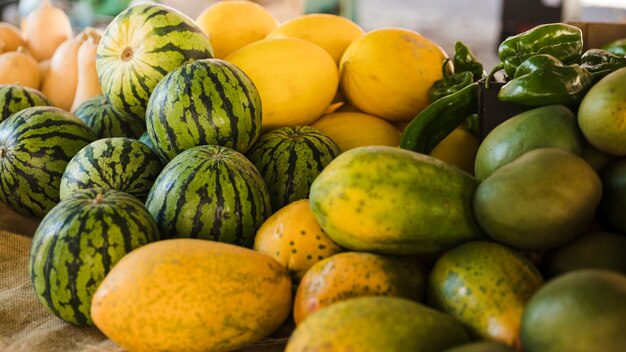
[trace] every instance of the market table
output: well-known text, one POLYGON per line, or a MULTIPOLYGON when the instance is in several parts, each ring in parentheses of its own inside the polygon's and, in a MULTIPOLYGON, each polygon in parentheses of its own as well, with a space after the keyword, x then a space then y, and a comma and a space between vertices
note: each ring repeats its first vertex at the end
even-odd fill
MULTIPOLYGON (((0 351, 56 352, 95 351, 115 352, 124 350, 108 339, 95 327, 77 327, 65 322, 46 311, 36 296, 28 274, 28 260, 32 237, 40 221, 21 216, 0 203, 0 351)), ((285 338, 267 339, 240 351, 243 352, 262 352, 283 351, 285 338)))

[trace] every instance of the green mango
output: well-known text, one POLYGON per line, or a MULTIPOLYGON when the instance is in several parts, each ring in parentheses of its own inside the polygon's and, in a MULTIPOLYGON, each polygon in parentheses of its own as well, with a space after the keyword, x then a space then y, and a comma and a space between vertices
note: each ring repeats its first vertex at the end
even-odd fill
POLYGON ((583 150, 584 140, 578 127, 575 115, 566 107, 562 105, 549 105, 526 111, 512 117, 496 127, 483 140, 477 152, 475 163, 475 177, 480 180, 484 180, 496 170, 509 163, 530 150, 538 148, 551 147, 563 149, 580 156, 583 150))
POLYGON ((613 163, 602 173, 603 197, 601 205, 605 217, 611 225, 617 230, 626 234, 626 158, 621 158, 613 163))
POLYGON ((579 235, 592 220, 602 195, 602 185, 599 177, 590 165, 581 158, 564 150, 555 148, 540 148, 529 151, 510 163, 500 168, 480 184, 475 194, 473 208, 478 224, 492 239, 521 250, 548 250, 562 245, 579 235))

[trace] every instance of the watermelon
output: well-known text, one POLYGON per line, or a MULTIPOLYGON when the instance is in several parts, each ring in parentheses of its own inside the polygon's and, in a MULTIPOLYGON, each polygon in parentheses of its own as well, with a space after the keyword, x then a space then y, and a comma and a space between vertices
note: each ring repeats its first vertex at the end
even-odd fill
POLYGON ((118 137, 139 138, 146 129, 144 121, 128 118, 116 112, 103 96, 99 96, 87 100, 79 106, 73 113, 90 127, 94 132, 98 138, 118 137))
POLYGON ((206 59, 187 64, 173 70, 157 85, 149 101, 146 116, 147 131, 154 145, 161 154, 169 160, 184 150, 200 145, 220 145, 245 153, 260 135, 261 123, 261 100, 259 94, 251 80, 238 68, 232 64, 218 59, 206 59))
POLYGON ((84 147, 68 163, 61 179, 60 192, 60 198, 65 199, 78 190, 83 189, 100 187, 108 189, 116 189, 130 194, 144 201, 153 184, 163 167, 160 158, 151 148, 138 140, 120 137, 113 137, 98 140, 84 147))
POLYGON ((174 9, 163 5, 143 3, 131 7, 120 13, 106 28, 98 45, 96 56, 96 70, 104 95, 117 112, 143 121, 148 100, 156 84, 169 72, 175 68, 191 61, 212 57, 212 49, 208 38, 191 19, 174 9))
POLYGON ((50 106, 52 105, 40 91, 30 88, 15 84, 0 84, 0 122, 5 120, 11 115, 28 107, 41 106, 50 106))
POLYGON ((59 202, 59 189, 62 175, 67 164, 78 151, 97 138, 85 123, 70 113, 55 107, 45 107, 39 106, 27 108, 16 113, 0 124, 0 201, 9 206, 22 215, 42 217, 59 202))
POLYGON ((141 142, 145 144, 151 148, 151 149, 155 150, 154 145, 153 145, 148 133, 146 131, 137 139, 141 142))
POLYGON ((213 240, 251 248, 257 230, 270 214, 269 196, 262 178, 252 163, 238 152, 229 148, 215 145, 193 147, 181 153, 169 162, 158 177, 149 193, 146 206, 156 220, 160 233, 171 238, 197 238, 213 240))
POLYGON ((310 186, 319 173, 340 153, 338 146, 329 138, 320 131, 312 127, 306 126, 297 126, 293 127, 285 127, 265 133, 253 146, 246 155, 259 171, 267 185, 273 212, 294 201, 308 198, 310 186))
POLYGON ((30 277, 37 296, 46 309, 67 322, 78 325, 93 325, 90 315, 92 297, 96 289, 113 266, 126 254, 136 248, 159 239, 158 231, 154 220, 141 201, 121 191, 101 189, 86 189, 75 192, 69 197, 58 203, 43 219, 34 235, 30 255, 29 267, 30 277))

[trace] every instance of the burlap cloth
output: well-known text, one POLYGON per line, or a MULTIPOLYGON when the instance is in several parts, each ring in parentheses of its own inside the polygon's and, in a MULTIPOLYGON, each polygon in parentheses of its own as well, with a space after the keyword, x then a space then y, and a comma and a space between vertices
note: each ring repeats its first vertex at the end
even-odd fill
MULTIPOLYGON (((36 297, 28 275, 28 260, 32 237, 38 225, 38 220, 23 217, 0 203, 0 351, 13 352, 31 352, 114 351, 125 351, 108 339, 94 327, 89 328, 77 327, 65 322, 46 311, 36 297)), ((242 350, 248 352, 271 352, 284 350, 285 337, 275 339, 267 339, 242 350)))

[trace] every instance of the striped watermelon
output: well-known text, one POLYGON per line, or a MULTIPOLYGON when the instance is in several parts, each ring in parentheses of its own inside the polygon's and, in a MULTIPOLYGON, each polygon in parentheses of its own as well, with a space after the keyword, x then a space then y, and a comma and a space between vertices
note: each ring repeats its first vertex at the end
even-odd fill
POLYGON ((225 61, 217 59, 206 59, 187 64, 173 70, 157 85, 149 101, 146 116, 147 130, 154 145, 166 159, 171 159, 182 151, 200 145, 221 145, 244 153, 260 135, 261 121, 261 102, 259 94, 251 80, 237 67, 225 61))
POLYGON ((101 187, 107 189, 114 189, 128 193, 144 201, 150 189, 163 167, 160 158, 151 148, 138 140, 120 137, 101 139, 91 143, 79 151, 68 163, 61 180, 60 189, 60 198, 65 199, 78 190, 83 189, 101 187))
POLYGON ((32 283, 40 302, 51 312, 67 322, 78 325, 93 325, 90 315, 91 300, 95 290, 113 266, 126 254, 136 248, 159 239, 158 231, 154 220, 141 201, 121 191, 101 189, 87 189, 75 192, 72 196, 60 202, 45 216, 34 235, 30 255, 29 270, 32 283))
POLYGON ((0 122, 5 120, 11 115, 28 107, 41 106, 50 106, 52 105, 42 93, 37 90, 19 85, 13 84, 2 84, 0 87, 0 122))
POLYGON ((174 9, 163 5, 144 3, 129 8, 118 15, 106 28, 97 49, 96 68, 103 93, 116 111, 143 121, 147 103, 153 89, 164 76, 175 68, 191 61, 212 57, 212 49, 208 38, 191 19, 174 9))
POLYGON ((80 105, 73 113, 90 127, 94 132, 98 138, 119 137, 138 138, 146 129, 144 121, 128 118, 116 112, 103 96, 100 96, 89 99, 80 105))
POLYGON ((22 215, 29 216, 43 217, 51 208, 59 202, 59 190, 61 178, 67 164, 78 151, 88 144, 94 141, 96 137, 86 124, 70 113, 55 107, 30 107, 16 113, 0 124, 0 201, 8 205, 22 215))
POLYGON ((156 220, 161 234, 174 238, 200 238, 240 245, 246 247, 251 247, 257 230, 270 214, 270 205, 266 187, 254 165, 240 153, 222 146, 209 145, 195 147, 183 152, 170 161, 156 180, 148 196, 146 206, 156 220))
POLYGON ((306 126, 297 126, 293 127, 285 127, 271 131, 261 136, 246 155, 256 167, 267 185, 273 212, 294 201, 308 198, 310 185, 317 176, 340 152, 338 146, 329 138, 320 131, 312 127, 306 126))

